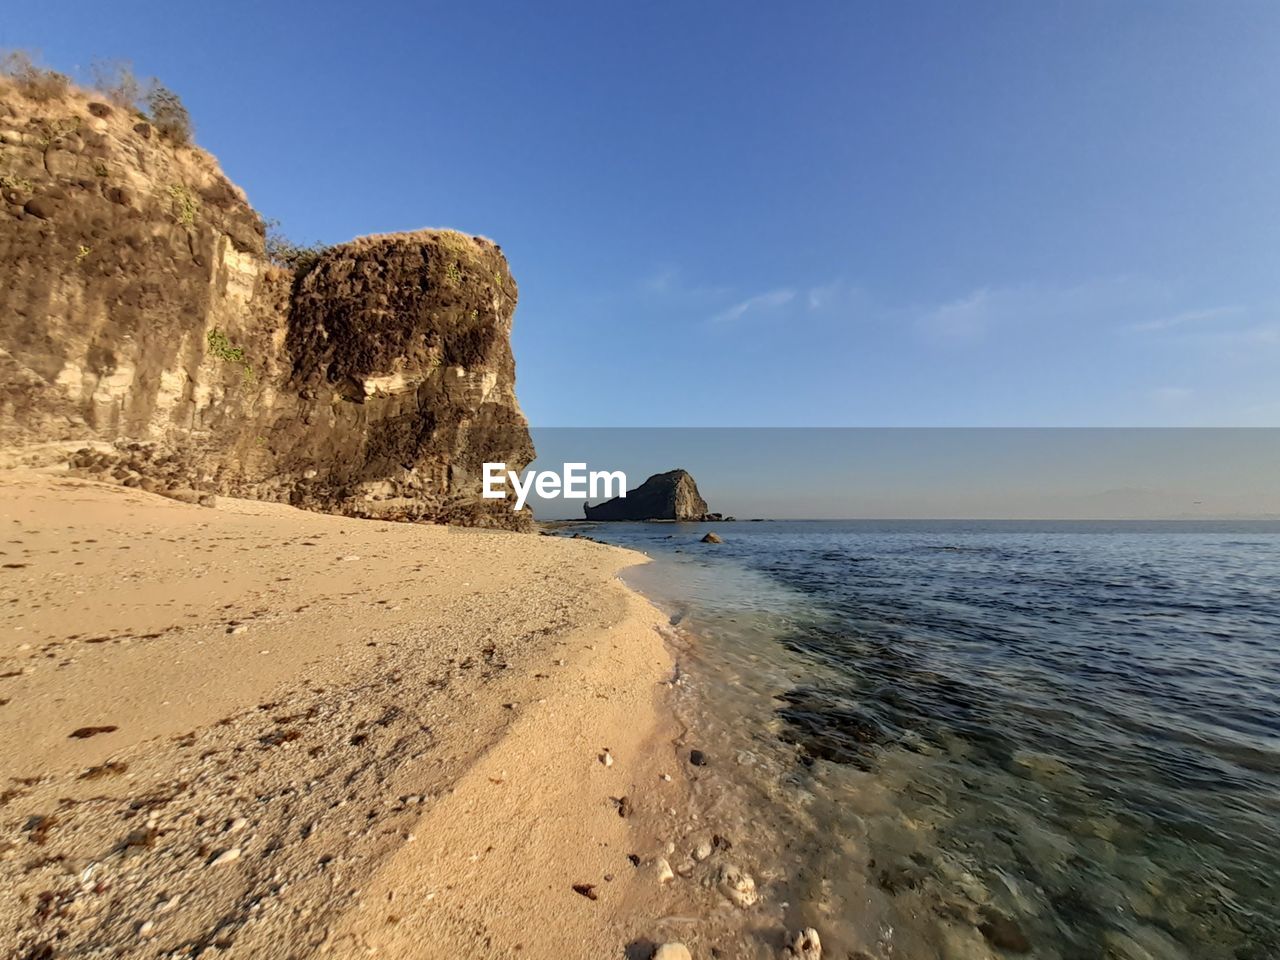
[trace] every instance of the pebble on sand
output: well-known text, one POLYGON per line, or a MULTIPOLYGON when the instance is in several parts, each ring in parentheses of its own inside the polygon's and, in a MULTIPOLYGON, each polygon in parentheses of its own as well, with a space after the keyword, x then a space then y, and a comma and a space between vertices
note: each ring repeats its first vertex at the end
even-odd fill
POLYGON ((691 954, 689 950, 683 943, 672 942, 659 945, 652 956, 652 960, 692 960, 691 954))
POLYGON ((239 847, 233 847, 221 853, 210 862, 211 867, 237 861, 242 853, 239 847))
POLYGON ((720 890, 726 897, 738 906, 744 909, 753 905, 758 901, 759 896, 754 879, 748 874, 731 864, 725 864, 720 868, 717 879, 720 890))
POLYGON ((662 857, 658 857, 654 863, 654 869, 659 884, 664 884, 674 880, 675 875, 668 861, 662 857))

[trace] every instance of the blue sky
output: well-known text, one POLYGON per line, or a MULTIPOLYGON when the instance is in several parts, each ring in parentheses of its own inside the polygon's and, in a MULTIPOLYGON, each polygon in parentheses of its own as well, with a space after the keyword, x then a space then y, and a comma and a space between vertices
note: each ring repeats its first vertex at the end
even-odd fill
POLYGON ((40 50, 47 64, 72 72, 98 58, 125 58, 183 94, 196 120, 198 137, 261 211, 297 239, 335 242, 363 233, 446 225, 491 236, 504 246, 521 289, 515 336, 521 402, 535 425, 970 425, 1280 425, 1280 5, 1272 2, 815 2, 787 7, 762 3, 345 4, 76 2, 11 4, 0 24, 0 46, 40 50))

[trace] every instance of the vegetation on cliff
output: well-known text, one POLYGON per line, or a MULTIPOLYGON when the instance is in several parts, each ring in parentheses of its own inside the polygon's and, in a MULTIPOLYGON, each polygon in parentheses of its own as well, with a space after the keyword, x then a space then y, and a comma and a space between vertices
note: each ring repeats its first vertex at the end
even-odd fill
MULTIPOLYGON (((93 89, 101 94, 113 105, 149 122, 160 135, 177 145, 184 146, 192 141, 193 127, 189 112, 178 95, 153 77, 144 83, 134 75, 131 65, 125 61, 99 61, 92 66, 93 89)), ((0 73, 11 80, 20 94, 37 102, 53 101, 65 97, 73 85, 68 75, 38 65, 29 53, 20 50, 7 52, 0 60, 0 73)))

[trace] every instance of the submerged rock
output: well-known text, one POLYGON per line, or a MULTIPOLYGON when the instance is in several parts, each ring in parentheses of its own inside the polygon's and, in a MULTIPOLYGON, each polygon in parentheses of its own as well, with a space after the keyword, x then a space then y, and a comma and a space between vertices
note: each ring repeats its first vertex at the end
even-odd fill
POLYGON ((979 930, 991 944, 1001 949, 1013 953, 1023 954, 1031 952, 1031 942, 1016 921, 992 907, 984 906, 981 911, 982 921, 979 925, 979 930))
POLYGON ((840 693, 816 688, 799 687, 778 695, 783 704, 776 712, 788 724, 781 733, 783 740, 802 748, 802 758, 810 761, 819 759, 853 766, 859 769, 870 770, 877 746, 893 739, 893 732, 876 716, 864 707, 850 704, 840 693))

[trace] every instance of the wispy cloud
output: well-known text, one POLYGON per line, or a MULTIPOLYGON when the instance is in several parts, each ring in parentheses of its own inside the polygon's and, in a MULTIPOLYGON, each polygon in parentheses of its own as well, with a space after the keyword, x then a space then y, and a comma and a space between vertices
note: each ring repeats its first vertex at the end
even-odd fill
POLYGON ((680 271, 672 266, 666 266, 644 280, 644 288, 651 293, 667 293, 675 283, 680 271))
POLYGON ((1215 348, 1233 351, 1268 350, 1280 345, 1280 323, 1277 319, 1277 307, 1273 304, 1237 305, 1190 310, 1129 325, 1127 331, 1149 337, 1182 342, 1198 349, 1215 348))
POLYGON ((660 268, 653 274, 645 279, 642 284, 645 289, 654 294, 666 294, 673 290, 678 280, 680 271, 677 267, 668 265, 660 268))
POLYGON ((926 333, 946 340, 971 339, 986 333, 1001 311, 1001 301, 1008 301, 1014 294, 1011 289, 995 293, 990 288, 984 287, 976 290, 966 296, 943 304, 927 312, 920 318, 919 326, 926 333))
POLYGON ((1198 336, 1195 342, 1205 344, 1228 347, 1251 348, 1271 347, 1280 346, 1280 323, 1270 322, 1261 322, 1224 330, 1206 331, 1198 336))
POLYGON ((807 292, 807 303, 810 310, 820 310, 830 305, 838 299, 844 290, 844 282, 840 279, 827 284, 811 287, 807 292))
POLYGON ((1193 395, 1193 391, 1187 388, 1174 386, 1162 386, 1151 391, 1150 396, 1153 401, 1161 405, 1178 405, 1190 399, 1193 395))
POLYGON ((732 323, 751 313, 760 313, 776 309, 793 301, 797 294, 793 288, 778 288, 745 299, 723 310, 711 317, 712 323, 732 323))
POLYGON ((667 264, 659 267, 651 274, 640 281, 639 287, 643 293, 653 297, 671 300, 685 300, 706 305, 725 298, 731 294, 729 288, 701 283, 692 283, 686 279, 685 272, 678 266, 667 264))
POLYGON ((1151 316, 1154 305, 1168 302, 1168 291, 1161 286, 1135 277, 1118 276, 1097 278, 1071 285, 1033 283, 981 286, 951 300, 914 310, 915 330, 926 339, 942 343, 978 341, 1000 332, 1005 334, 1035 327, 1078 331, 1116 327, 1136 314, 1151 316))
POLYGON ((1130 328, 1135 332, 1150 333, 1183 328, 1210 323, 1240 315, 1245 311, 1241 306, 1220 306, 1206 309, 1190 310, 1159 318, 1133 324, 1130 328))

